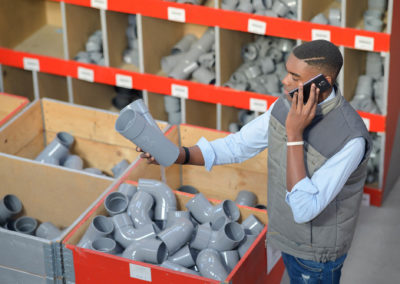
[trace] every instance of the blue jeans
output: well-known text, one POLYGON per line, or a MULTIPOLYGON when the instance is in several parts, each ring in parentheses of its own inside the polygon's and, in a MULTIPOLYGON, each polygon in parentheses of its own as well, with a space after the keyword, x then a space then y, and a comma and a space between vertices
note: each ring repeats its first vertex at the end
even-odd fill
POLYGON ((298 258, 288 254, 282 252, 282 257, 290 279, 290 284, 337 284, 340 282, 341 272, 342 266, 347 254, 344 255, 334 261, 323 263, 298 258))

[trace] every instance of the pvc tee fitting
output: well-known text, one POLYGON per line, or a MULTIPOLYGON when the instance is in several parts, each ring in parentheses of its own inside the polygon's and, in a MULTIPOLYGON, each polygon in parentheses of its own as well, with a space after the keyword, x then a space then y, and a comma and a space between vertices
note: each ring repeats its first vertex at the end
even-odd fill
POLYGON ((227 251, 224 251, 220 253, 223 261, 226 267, 227 269, 228 267, 229 272, 233 270, 237 263, 239 262, 240 258, 239 254, 237 250, 231 250, 227 251))
POLYGON ((115 178, 116 178, 123 174, 125 170, 129 167, 130 163, 125 159, 123 159, 111 169, 115 178))
POLYGON ((131 200, 133 196, 137 191, 137 187, 134 185, 127 183, 121 183, 118 188, 118 192, 125 194, 127 196, 128 200, 131 200))
POLYGON ((106 253, 114 255, 120 254, 122 250, 121 251, 121 247, 116 243, 116 241, 110 238, 104 237, 102 237, 97 239, 92 242, 90 248, 97 251, 106 253))
POLYGON ((171 54, 183 53, 189 51, 189 50, 194 43, 198 40, 196 36, 192 34, 186 34, 179 42, 174 45, 171 51, 171 54))
POLYGON ((241 258, 242 258, 253 243, 256 239, 258 235, 252 234, 246 234, 243 240, 240 244, 238 248, 238 251, 241 258))
POLYGON ((190 211, 169 211, 167 214, 167 222, 166 220, 165 228, 171 227, 174 224, 181 218, 184 218, 190 221, 191 221, 190 211))
POLYGON ((172 270, 181 272, 195 275, 199 276, 201 275, 197 272, 193 270, 187 268, 183 266, 176 263, 174 263, 168 260, 165 260, 161 265, 161 267, 167 268, 172 270))
POLYGON ((139 179, 138 186, 138 192, 143 191, 149 193, 154 199, 156 203, 154 210, 154 220, 167 220, 167 213, 170 211, 176 211, 176 199, 174 194, 172 190, 169 186, 164 183, 160 181, 148 179, 139 179))
POLYGON ((35 160, 39 162, 52 164, 56 165, 60 165, 63 160, 68 156, 70 148, 74 141, 73 136, 66 132, 58 132, 56 136, 52 142, 48 145, 45 148, 36 158, 35 160))
POLYGON ((198 252, 192 248, 188 245, 185 245, 179 250, 174 254, 168 257, 168 261, 172 262, 173 263, 187 268, 190 267, 194 267, 198 252))
POLYGON ((241 225, 247 234, 253 234, 257 235, 261 233, 264 228, 264 225, 252 214, 251 214, 243 221, 241 225))
POLYGON ((154 239, 146 239, 131 243, 125 250, 121 256, 132 260, 146 262, 154 264, 159 264, 165 261, 167 257, 168 253, 166 246, 162 241, 154 239))
POLYGON ((101 237, 105 237, 109 235, 113 232, 114 228, 112 221, 108 218, 104 216, 100 215, 98 215, 93 219, 87 230, 77 245, 79 247, 86 248, 90 248, 91 244, 94 240, 99 238, 101 237))
POLYGON ((197 258, 196 263, 200 273, 202 276, 220 281, 222 281, 226 279, 228 275, 228 272, 224 264, 218 251, 211 249, 203 249, 199 254, 197 258))
POLYGON ((157 162, 163 166, 169 166, 175 162, 179 154, 179 148, 166 138, 160 130, 149 124, 141 114, 129 108, 129 106, 122 110, 116 122, 115 126, 116 130, 126 138, 144 150, 144 152, 148 152, 155 158, 157 162))
POLYGON ((4 196, 4 197, 0 202, 0 225, 4 225, 9 219, 16 215, 20 213, 22 209, 22 204, 18 197, 12 194, 9 194, 4 196))
POLYGON ((256 205, 257 201, 257 197, 253 192, 245 190, 241 190, 238 194, 235 200, 235 201, 237 204, 246 206, 253 207, 256 205))
POLYGON ((129 204, 128 209, 128 213, 132 220, 135 227, 140 227, 152 223, 153 209, 154 200, 152 196, 148 193, 144 191, 137 191, 133 196, 129 204))
POLYGON ((124 194, 120 192, 111 192, 106 198, 104 201, 104 206, 109 215, 112 216, 125 212, 127 210, 129 201, 125 194, 124 194))
POLYGON ((35 235, 38 237, 50 240, 52 240, 58 237, 62 234, 62 231, 53 224, 50 222, 43 222, 45 223, 41 223, 36 230, 35 235))
POLYGON ((15 231, 18 232, 30 235, 34 235, 34 233, 36 229, 38 224, 36 219, 26 216, 24 216, 19 218, 14 222, 15 231))
POLYGON ((63 163, 63 166, 68 168, 78 170, 82 170, 83 168, 83 160, 77 155, 68 155, 68 156, 63 163))
POLYGON ((161 131, 159 127, 151 115, 147 107, 142 99, 137 99, 131 103, 125 108, 121 111, 121 113, 126 109, 130 109, 140 114, 145 118, 148 123, 157 129, 161 131))
POLYGON ((194 230, 194 226, 191 221, 185 218, 181 218, 176 220, 176 221, 172 226, 167 228, 158 234, 158 238, 162 240, 165 244, 167 248, 170 255, 174 254, 176 252, 184 245, 189 241, 192 236, 193 230, 194 230))

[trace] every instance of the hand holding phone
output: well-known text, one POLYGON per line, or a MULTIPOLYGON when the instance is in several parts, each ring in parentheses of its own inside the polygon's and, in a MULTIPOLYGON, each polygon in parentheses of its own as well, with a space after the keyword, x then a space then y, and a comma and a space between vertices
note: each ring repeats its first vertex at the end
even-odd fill
MULTIPOLYGON (((304 83, 303 88, 303 103, 306 104, 308 100, 310 95, 311 85, 314 83, 316 87, 320 90, 320 94, 331 88, 331 85, 327 80, 324 75, 320 74, 310 79, 310 80, 304 83)), ((295 93, 299 91, 297 87, 296 89, 290 91, 289 94, 292 98, 295 93)))

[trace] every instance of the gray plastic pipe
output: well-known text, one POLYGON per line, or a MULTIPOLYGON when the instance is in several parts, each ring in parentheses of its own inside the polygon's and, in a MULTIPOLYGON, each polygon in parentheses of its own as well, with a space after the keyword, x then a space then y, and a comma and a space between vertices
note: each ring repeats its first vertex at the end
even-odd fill
POLYGON ((169 74, 178 63, 185 57, 185 53, 175 53, 177 54, 173 54, 163 57, 161 60, 161 68, 164 73, 169 74))
POLYGON ((52 240, 58 237, 62 234, 62 231, 52 223, 50 222, 43 222, 45 223, 41 223, 36 230, 35 235, 38 237, 50 240, 52 240))
POLYGON ((198 250, 202 250, 206 248, 207 248, 211 238, 212 231, 210 223, 204 223, 202 224, 197 226, 190 242, 190 247, 198 250))
POLYGON ((191 221, 190 211, 169 211, 167 214, 167 220, 165 226, 165 228, 171 227, 175 222, 181 218, 184 218, 190 221, 191 221))
POLYGON ((168 257, 168 261, 179 265, 187 268, 192 267, 196 264, 195 263, 197 256, 198 252, 194 249, 189 246, 190 245, 186 245, 182 247, 182 248, 172 255, 168 257))
POLYGON ((216 77, 215 72, 214 72, 209 69, 205 67, 200 66, 198 69, 193 72, 193 79, 201 83, 206 84, 215 84, 216 77))
POLYGON ((235 200, 235 201, 237 204, 246 206, 253 207, 256 205, 257 201, 257 197, 253 192, 245 190, 241 190, 238 194, 235 200))
POLYGON ((225 280, 228 276, 228 272, 226 268, 218 251, 209 248, 201 251, 197 257, 196 264, 200 272, 201 276, 221 281, 225 280))
POLYGON ((167 268, 172 270, 181 272, 195 275, 200 276, 200 274, 199 273, 195 271, 185 267, 176 263, 174 263, 168 260, 165 260, 161 265, 161 267, 167 268))
POLYGON ((116 178, 122 175, 127 168, 129 167, 130 163, 125 159, 123 159, 110 170, 114 173, 113 174, 114 178, 116 178))
POLYGON ((242 258, 253 243, 256 239, 258 235, 250 234, 246 234, 243 240, 240 244, 238 248, 238 251, 241 258, 242 258))
POLYGON ((111 219, 101 215, 98 215, 93 219, 87 230, 77 245, 79 247, 86 248, 90 248, 92 242, 96 239, 101 237, 105 237, 109 235, 113 232, 114 228, 114 226, 111 219))
POLYGON ((103 175, 102 171, 96 168, 85 168, 83 171, 93 174, 98 175, 103 175))
POLYGON ((118 188, 118 192, 120 192, 126 195, 129 201, 137 191, 137 187, 134 185, 127 183, 121 183, 118 188))
POLYGON ((137 191, 133 196, 129 204, 128 209, 128 213, 132 220, 135 227, 140 227, 152 223, 153 209, 154 200, 152 196, 148 193, 144 191, 137 191))
POLYGON ((220 253, 222 258, 222 260, 224 263, 229 272, 233 270, 237 263, 239 262, 240 258, 239 254, 237 250, 230 250, 228 251, 224 251, 220 253))
POLYGON ((0 202, 0 225, 4 225, 9 219, 16 215, 20 213, 22 209, 22 204, 18 197, 12 194, 8 194, 4 196, 4 197, 0 202))
POLYGON ((97 251, 106 253, 114 255, 120 254, 122 251, 121 247, 116 243, 116 241, 110 238, 104 237, 102 237, 97 239, 92 242, 90 248, 97 251))
POLYGON ((125 108, 120 114, 116 122, 115 127, 118 132, 126 138, 141 148, 146 152, 149 152, 161 166, 169 166, 175 162, 179 154, 179 148, 166 138, 160 130, 149 124, 143 116, 129 108, 125 108))
POLYGON ((158 238, 164 242, 167 247, 169 255, 172 255, 180 249, 184 245, 189 241, 192 236, 194 230, 194 226, 191 221, 185 218, 181 218, 176 220, 176 221, 171 227, 167 228, 158 234, 158 238))
POLYGON ((139 228, 134 229, 133 223, 130 217, 126 213, 122 213, 114 216, 111 218, 114 225, 114 231, 113 235, 115 240, 124 248, 128 247, 131 243, 135 241, 139 241, 143 239, 154 238, 156 237, 156 233, 153 224, 151 223, 146 224, 139 228))
POLYGON ((34 233, 36 229, 38 224, 37 220, 31 217, 25 216, 17 218, 14 224, 15 230, 17 232, 18 232, 30 235, 34 235, 34 233))
POLYGON ((104 206, 109 215, 112 216, 125 212, 127 210, 129 202, 128 199, 125 194, 124 194, 120 192, 112 192, 105 198, 104 202, 104 206))
POLYGON ((124 108, 121 112, 121 113, 126 109, 130 109, 140 114, 145 118, 148 123, 157 129, 161 132, 162 132, 150 113, 149 110, 142 99, 137 99, 124 108))
POLYGON ((176 203, 176 199, 174 194, 171 188, 166 184, 160 181, 149 179, 139 179, 138 186, 138 192, 143 191, 149 193, 154 199, 156 204, 154 210, 154 220, 167 220, 167 213, 170 211, 176 211, 177 208, 176 203))
POLYGON ((245 235, 244 230, 241 225, 236 222, 230 222, 225 224, 217 231, 213 231, 211 235, 210 241, 208 245, 209 248, 215 249, 219 251, 224 251, 231 250, 237 247, 242 240, 244 239, 245 235))
POLYGON ((122 257, 124 257, 132 260, 146 262, 154 264, 159 264, 165 261, 167 257, 168 253, 166 246, 162 241, 155 239, 145 239, 133 243, 124 250, 122 257))
POLYGON ((63 166, 69 168, 77 170, 82 170, 83 168, 83 160, 77 155, 68 155, 68 156, 63 163, 63 166))
POLYGON ((196 194, 200 192, 194 187, 189 185, 184 185, 180 186, 177 190, 178 191, 192 194, 196 194))
POLYGON ((189 50, 194 43, 198 40, 196 36, 192 34, 186 34, 179 42, 175 44, 171 50, 171 54, 174 54, 181 53, 189 51, 189 50))
POLYGON ((57 165, 60 165, 61 161, 65 159, 68 156, 70 147, 71 147, 74 141, 73 136, 66 132, 58 132, 56 136, 52 142, 46 146, 44 150, 37 156, 35 160, 39 162, 45 163, 49 163, 57 165))
POLYGON ((249 234, 253 234, 257 235, 261 233, 264 228, 264 224, 263 224, 252 214, 251 214, 241 223, 243 224, 241 224, 247 235, 249 231, 251 233, 249 234))

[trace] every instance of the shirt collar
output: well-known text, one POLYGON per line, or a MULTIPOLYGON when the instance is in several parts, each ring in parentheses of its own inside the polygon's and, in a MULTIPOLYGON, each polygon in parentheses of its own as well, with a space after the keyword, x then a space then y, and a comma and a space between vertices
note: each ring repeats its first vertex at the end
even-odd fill
POLYGON ((332 88, 332 90, 330 94, 325 100, 318 104, 319 105, 321 105, 335 98, 336 93, 334 88, 332 88))

